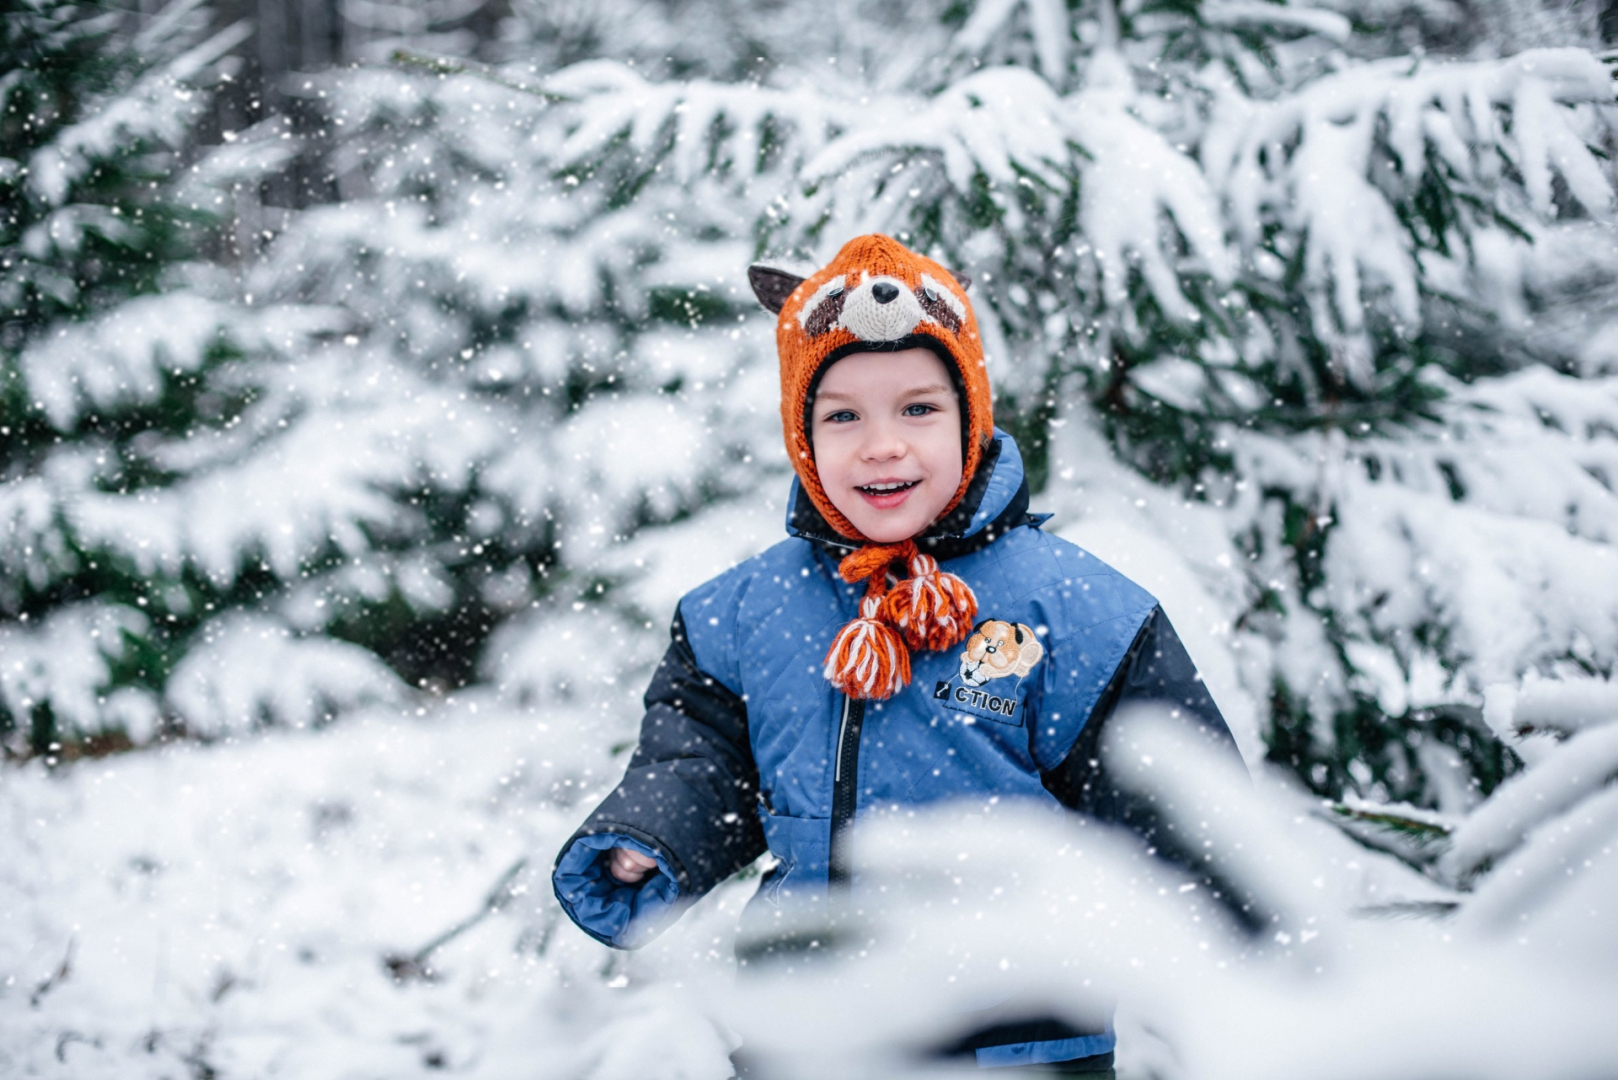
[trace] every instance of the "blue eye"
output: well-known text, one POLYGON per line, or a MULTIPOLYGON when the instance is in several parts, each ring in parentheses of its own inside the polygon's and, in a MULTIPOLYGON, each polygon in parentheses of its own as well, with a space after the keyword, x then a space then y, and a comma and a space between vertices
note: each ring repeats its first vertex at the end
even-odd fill
POLYGON ((924 416, 930 413, 938 411, 937 407, 933 405, 924 403, 917 403, 907 406, 903 411, 903 415, 914 417, 924 416))
POLYGON ((851 422, 857 419, 856 414, 850 410, 842 410, 823 416, 823 422, 836 423, 844 423, 851 422))

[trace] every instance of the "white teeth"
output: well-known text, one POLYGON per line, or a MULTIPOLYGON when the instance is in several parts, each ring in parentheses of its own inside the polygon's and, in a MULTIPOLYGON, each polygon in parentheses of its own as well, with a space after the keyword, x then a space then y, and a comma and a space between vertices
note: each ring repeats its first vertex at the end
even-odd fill
POLYGON ((876 493, 887 493, 907 488, 913 486, 917 481, 909 481, 907 482, 899 482, 879 484, 864 485, 862 489, 868 491, 876 493))

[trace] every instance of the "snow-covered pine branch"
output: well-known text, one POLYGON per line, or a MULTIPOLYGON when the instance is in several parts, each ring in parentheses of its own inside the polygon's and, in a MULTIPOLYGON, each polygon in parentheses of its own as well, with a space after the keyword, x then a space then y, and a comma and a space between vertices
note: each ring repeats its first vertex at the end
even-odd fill
MULTIPOLYGON (((1605 220, 1615 204, 1612 182, 1592 151, 1613 111, 1612 80, 1599 62, 1582 49, 1528 51, 1505 60, 1412 62, 1408 57, 1349 66, 1276 101, 1253 102, 1227 83, 1217 88, 1215 112, 1200 146, 1203 166, 1229 208, 1231 227, 1259 278, 1278 283, 1295 277, 1310 302, 1309 328, 1329 353, 1339 376, 1361 391, 1370 391, 1376 378, 1377 352, 1366 317, 1368 309, 1408 340, 1420 333, 1424 291, 1466 296, 1478 278, 1501 273, 1489 258, 1502 248, 1482 235, 1502 232, 1529 240, 1541 221, 1559 216, 1553 192, 1556 181, 1582 214, 1605 220)), ((1285 373, 1313 381, 1317 374, 1301 369, 1285 373)))
MULTIPOLYGON (((63 128, 46 144, 34 152, 27 162, 28 187, 45 203, 64 209, 72 188, 108 158, 128 152, 131 147, 171 148, 184 144, 207 99, 194 84, 252 33, 246 22, 231 25, 144 75, 134 86, 105 101, 94 103, 84 119, 63 128)), ((139 44, 155 50, 168 35, 147 35, 139 44)), ((50 235, 57 231, 49 217, 37 227, 50 235)), ((178 14, 191 14, 198 5, 181 1, 178 14)))
POLYGON ((1509 780, 1457 825, 1436 869, 1441 876, 1459 885, 1476 887, 1489 898, 1480 904, 1480 918, 1499 923, 1519 902, 1533 902, 1599 848, 1609 847, 1618 823, 1618 688, 1608 680, 1575 675, 1490 686, 1484 716, 1527 762, 1527 769, 1509 780), (1498 888, 1476 885, 1482 879, 1501 881, 1498 888))
MULTIPOLYGON (((1364 433, 1353 439, 1331 432, 1289 439, 1232 432, 1240 472, 1250 483, 1238 493, 1238 515, 1265 523, 1264 492, 1289 491, 1299 504, 1320 508, 1319 592, 1296 599, 1331 620, 1332 632, 1344 636, 1364 684, 1392 716, 1457 693, 1474 700, 1498 675, 1523 673, 1558 657, 1574 657, 1606 667, 1618 660, 1618 571, 1611 540, 1618 535, 1618 511, 1605 478, 1618 466, 1618 444, 1609 433, 1618 409, 1608 381, 1581 380, 1538 367, 1471 386, 1452 384, 1435 421, 1415 422, 1392 435, 1364 433)), ((1272 518, 1255 545, 1263 572, 1286 577, 1284 523, 1272 518)), ((1300 675, 1337 666, 1318 653, 1293 665, 1300 675)), ((1329 682, 1311 677, 1322 723, 1328 715, 1329 682)))

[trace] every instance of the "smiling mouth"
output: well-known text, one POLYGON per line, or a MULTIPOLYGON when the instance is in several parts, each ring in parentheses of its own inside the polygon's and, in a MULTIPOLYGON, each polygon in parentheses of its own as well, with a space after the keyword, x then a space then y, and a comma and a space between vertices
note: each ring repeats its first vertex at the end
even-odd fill
POLYGON ((893 482, 856 486, 856 490, 868 495, 877 496, 890 495, 909 490, 919 484, 919 480, 893 482))

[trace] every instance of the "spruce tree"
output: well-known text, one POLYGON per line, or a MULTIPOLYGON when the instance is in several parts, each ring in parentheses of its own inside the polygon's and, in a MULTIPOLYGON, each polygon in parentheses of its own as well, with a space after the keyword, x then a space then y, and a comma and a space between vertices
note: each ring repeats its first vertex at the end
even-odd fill
MULTIPOLYGON (((0 25, 0 184, 0 363, 4 364, 5 392, 0 401, 8 527, 0 608, 11 655, 37 653, 7 664, 1 731, 25 730, 34 752, 45 752, 59 735, 59 714, 72 710, 87 722, 96 710, 82 696, 98 687, 79 685, 79 700, 68 706, 51 669, 54 642, 34 631, 55 611, 89 599, 139 588, 52 530, 52 509, 27 498, 26 489, 65 440, 117 440, 118 419, 89 414, 63 432, 31 392, 22 357, 57 330, 156 288, 163 272, 183 256, 199 222, 152 192, 170 178, 175 142, 183 138, 191 109, 172 107, 174 84, 149 54, 169 46, 192 12, 132 43, 123 32, 127 14, 109 5, 27 2, 14 6, 0 25)), ((83 609, 88 633, 106 632, 107 652, 118 654, 120 629, 140 619, 122 604, 83 609)), ((96 663, 96 653, 75 659, 96 663)))
MULTIPOLYGON (((1609 627, 1556 598, 1571 592, 1607 597, 1607 579, 1564 567, 1597 565, 1608 534, 1601 340, 1585 325, 1611 287, 1611 82, 1589 51, 1553 48, 1499 58, 1443 20, 1276 5, 1023 2, 940 9, 921 4, 852 9, 837 21, 746 5, 513 9, 493 68, 428 56, 308 77, 292 87, 312 108, 301 167, 339 195, 256 237, 237 276, 188 272, 184 294, 224 332, 187 352, 208 417, 127 437, 155 467, 99 504, 141 527, 96 532, 115 564, 181 584, 172 606, 116 609, 167 658, 136 680, 152 709, 196 731, 315 720, 369 695, 487 681, 525 701, 614 703, 650 657, 680 586, 771 539, 787 474, 773 427, 770 338, 741 273, 753 258, 812 265, 857 231, 885 230, 973 276, 1003 423, 1019 437, 1039 497, 1081 542, 1099 492, 1138 483, 1147 526, 1187 537, 1182 555, 1217 594, 1221 627, 1271 753, 1321 792, 1433 803, 1477 797, 1514 764, 1475 709, 1484 684, 1567 663, 1605 672, 1618 650, 1609 627), (299 690, 282 694, 246 661, 268 636, 311 658, 299 690), (557 640, 604 640, 589 671, 559 655, 557 640), (211 524, 162 532, 159 510, 211 524), (266 493, 250 505, 223 509, 239 489, 266 493), (1499 610, 1470 602, 1483 581, 1499 610), (1431 51, 1409 54, 1412 24, 1431 51)), ((36 380, 45 440, 107 403, 68 380, 36 380)), ((281 135, 266 129, 229 147, 242 171, 273 157, 281 135)))
POLYGON ((9 754, 74 754, 146 741, 166 728, 206 731, 232 709, 254 717, 273 711, 225 665, 193 662, 188 678, 174 678, 186 659, 229 648, 218 631, 233 618, 258 629, 257 658, 282 654, 280 669, 258 679, 280 686, 274 708, 303 720, 319 716, 327 703, 309 690, 324 669, 337 701, 382 691, 384 677, 351 654, 297 654, 271 628, 240 614, 263 598, 274 546, 209 560, 195 556, 239 523, 254 494, 233 487, 213 467, 240 455, 254 403, 270 388, 242 377, 243 360, 303 341, 319 323, 295 312, 237 312, 228 277, 198 257, 222 251, 233 185, 248 184, 286 159, 273 133, 256 132, 205 154, 192 137, 213 85, 231 69, 226 54, 247 36, 245 24, 209 34, 210 12, 195 0, 181 0, 148 17, 110 3, 57 4, 28 1, 9 11, 4 22, 0 117, 0 291, 4 486, 0 488, 0 631, 6 657, 0 676, 0 738, 9 754))

